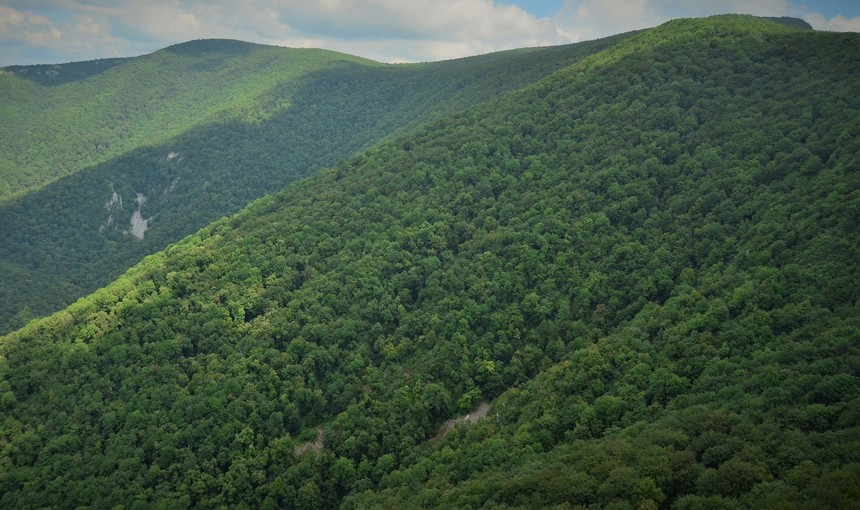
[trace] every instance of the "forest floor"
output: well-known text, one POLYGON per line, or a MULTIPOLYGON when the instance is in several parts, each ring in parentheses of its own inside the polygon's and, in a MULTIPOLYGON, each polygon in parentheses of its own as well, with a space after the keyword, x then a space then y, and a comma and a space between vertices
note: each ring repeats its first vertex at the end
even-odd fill
POLYGON ((314 440, 305 442, 295 446, 294 452, 297 457, 300 457, 309 451, 313 451, 317 453, 321 452, 323 448, 323 444, 324 434, 322 429, 318 428, 316 432, 316 436, 314 440))

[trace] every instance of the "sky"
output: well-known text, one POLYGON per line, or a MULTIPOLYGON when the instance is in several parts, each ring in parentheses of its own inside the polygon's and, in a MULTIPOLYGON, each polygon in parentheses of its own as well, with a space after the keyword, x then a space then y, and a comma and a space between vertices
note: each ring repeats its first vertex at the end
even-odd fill
POLYGON ((176 43, 205 38, 228 38, 280 46, 326 48, 385 62, 414 62, 442 60, 514 48, 566 44, 654 26, 670 19, 728 13, 743 13, 766 16, 790 16, 804 19, 819 30, 860 32, 860 0, 366 0, 0 0, 0 65, 57 63, 146 54, 176 43))

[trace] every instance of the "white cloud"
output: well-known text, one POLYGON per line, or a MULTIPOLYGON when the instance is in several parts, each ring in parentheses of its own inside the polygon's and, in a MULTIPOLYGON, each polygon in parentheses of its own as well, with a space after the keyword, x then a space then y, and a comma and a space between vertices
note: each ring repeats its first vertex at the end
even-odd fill
POLYGON ((52 63, 90 58, 121 55, 118 45, 121 41, 111 34, 111 26, 105 19, 91 16, 87 14, 78 14, 59 21, 53 21, 42 15, 10 6, 0 5, 0 41, 3 45, 5 59, 11 60, 0 65, 15 63, 29 63, 24 61, 14 62, 12 58, 24 58, 36 63, 52 63), (54 55, 53 59, 32 57, 45 54, 54 55))
POLYGON ((656 14, 646 0, 567 0, 553 20, 562 30, 576 41, 591 39, 655 25, 663 19, 656 14))
POLYGON ((25 11, 19 11, 9 6, 0 5, 0 40, 9 43, 22 42, 29 45, 40 47, 49 47, 56 44, 61 40, 62 32, 43 16, 25 11))
MULTIPOLYGON (((28 19, 31 27, 39 23, 44 25, 40 33, 53 34, 55 49, 61 52, 64 39, 74 39, 73 32, 84 37, 86 30, 109 26, 114 47, 129 54, 151 51, 175 43, 198 38, 225 37, 263 43, 330 48, 385 61, 436 60, 517 47, 558 44, 572 41, 565 32, 546 20, 540 20, 516 6, 497 4, 490 0, 298 0, 151 0, 144 1, 70 0, 38 0, 27 2, 20 0, 22 7, 14 11, 16 17, 2 15, 1 19, 28 19), (79 27, 64 26, 35 12, 68 12, 67 17, 79 16, 79 27)), ((21 29, 17 40, 21 41, 27 30, 21 29)), ((42 46, 50 46, 52 42, 46 39, 42 46)))
POLYGON ((801 16, 817 30, 844 32, 860 32, 860 16, 846 18, 840 14, 830 18, 827 18, 823 15, 817 12, 809 12, 801 16))
POLYGON ((314 45, 358 54, 385 61, 438 60, 517 47, 556 44, 572 41, 563 34, 558 32, 553 24, 545 20, 539 20, 516 6, 496 5, 491 0, 460 0, 456 1, 414 0, 407 2, 392 0, 361 1, 357 0, 328 0, 321 2, 286 2, 279 12, 281 21, 293 28, 293 36, 279 39, 282 44, 303 46, 314 45))
POLYGON ((259 42, 273 42, 297 46, 311 45, 355 53, 382 60, 423 60, 459 57, 474 51, 483 52, 522 46, 556 44, 570 41, 558 34, 553 25, 538 19, 516 6, 495 4, 490 0, 413 0, 406 2, 398 0, 247 0, 238 4, 230 2, 231 20, 221 25, 237 36, 250 33, 257 34, 259 42))
POLYGON ((671 19, 687 17, 702 17, 716 14, 737 13, 765 16, 778 16, 791 15, 791 10, 787 0, 710 0, 706 2, 683 0, 566 0, 559 12, 553 19, 559 28, 577 41, 602 37, 633 30, 653 27, 671 19))
POLYGON ((556 16, 540 19, 505 0, 361 0, 0 0, 0 27, 0 39, 4 46, 0 56, 0 65, 16 64, 9 59, 26 59, 53 62, 146 53, 186 40, 219 37, 298 47, 323 47, 383 61, 417 61, 447 59, 517 47, 560 44, 596 38, 636 29, 655 26, 669 19, 735 12, 761 15, 802 17, 821 30, 860 30, 859 18, 827 17, 804 8, 794 8, 789 0, 566 0, 556 16))

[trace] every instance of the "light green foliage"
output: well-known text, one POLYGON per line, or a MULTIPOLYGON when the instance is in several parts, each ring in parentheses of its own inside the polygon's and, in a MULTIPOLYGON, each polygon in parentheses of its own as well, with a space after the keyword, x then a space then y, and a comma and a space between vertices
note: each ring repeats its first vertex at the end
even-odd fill
MULTIPOLYGON (((113 64, 108 70, 52 85, 37 83, 18 67, 0 74, 0 141, 0 201, 35 190, 58 178, 75 173, 86 167, 107 161, 140 147, 166 141, 201 123, 210 122, 221 115, 242 117, 243 110, 256 108, 261 96, 279 84, 317 70, 354 62, 369 66, 374 63, 335 52, 278 48, 224 40, 191 42, 113 64)), ((63 78, 67 69, 89 63, 53 66, 63 78)))
POLYGON ((850 142, 859 118, 853 94, 860 84, 857 35, 795 31, 742 17, 681 22, 637 35, 655 47, 564 69, 518 92, 387 141, 213 224, 143 261, 115 282, 68 308, 0 339, 0 396, 0 468, 0 506, 176 506, 301 508, 851 508, 860 504, 860 386, 860 270, 858 152, 850 142), (492 403, 487 418, 439 433, 443 422, 481 400, 492 403), (708 37, 684 37, 704 29, 708 37))

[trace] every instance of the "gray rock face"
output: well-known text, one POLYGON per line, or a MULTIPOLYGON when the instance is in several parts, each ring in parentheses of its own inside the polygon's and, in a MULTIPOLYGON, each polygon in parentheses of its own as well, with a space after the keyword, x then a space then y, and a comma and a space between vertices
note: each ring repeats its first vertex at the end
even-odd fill
POLYGON ((149 219, 145 219, 142 217, 141 210, 142 205, 146 202, 146 198, 142 193, 137 193, 135 202, 137 203, 137 207, 131 218, 131 228, 130 233, 138 239, 143 239, 145 231, 148 229, 148 225, 149 219))

